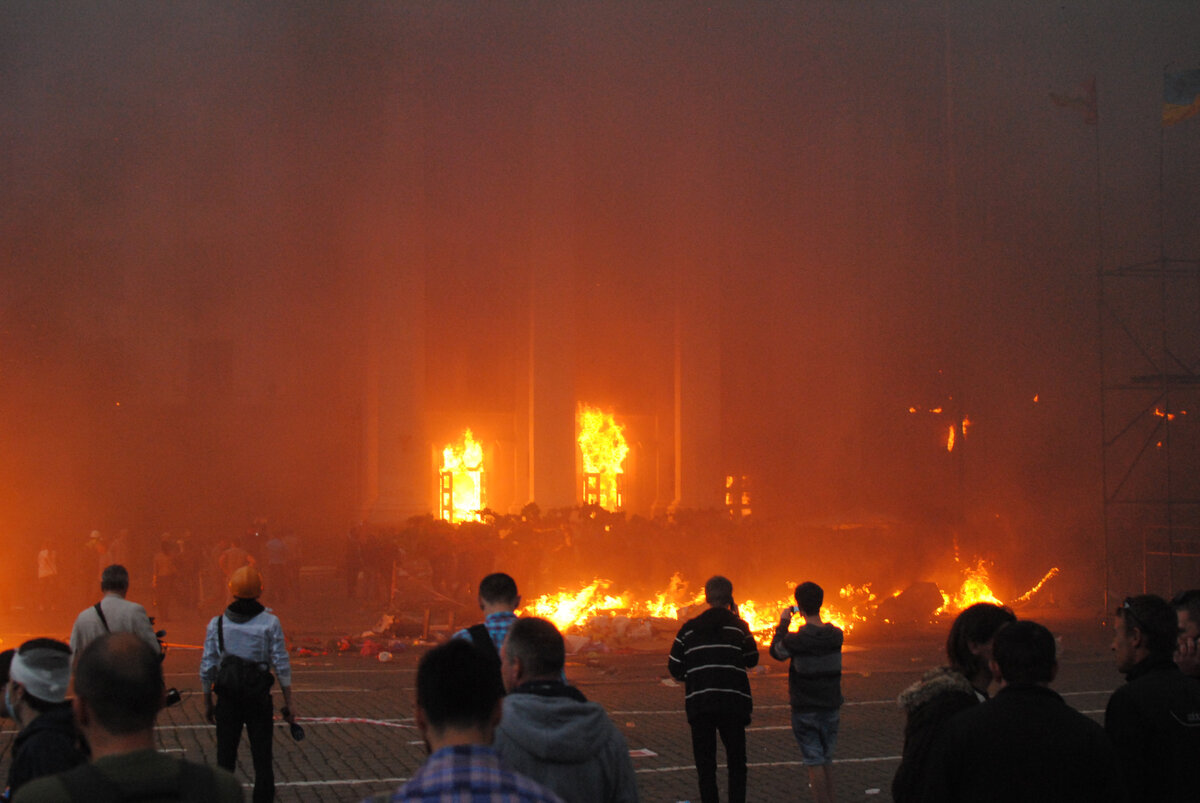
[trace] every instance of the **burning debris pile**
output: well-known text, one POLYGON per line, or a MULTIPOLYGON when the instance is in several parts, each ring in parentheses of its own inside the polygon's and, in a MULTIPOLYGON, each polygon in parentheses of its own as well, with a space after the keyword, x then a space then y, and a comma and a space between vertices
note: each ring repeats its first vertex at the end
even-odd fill
POLYGON ((935 567, 936 552, 928 549, 914 559, 909 536, 882 528, 808 528, 732 520, 718 511, 679 511, 669 520, 650 520, 589 505, 543 512, 530 504, 519 516, 485 512, 481 520, 455 524, 430 516, 411 519, 405 529, 360 533, 374 580, 370 584, 386 624, 340 645, 337 651, 387 649, 397 640, 441 639, 480 619, 475 586, 484 575, 501 570, 516 578, 523 600, 520 614, 547 617, 563 631, 573 651, 661 649, 684 621, 704 609, 702 583, 718 572, 734 580, 740 615, 747 620, 760 643, 768 644, 782 610, 793 605, 792 592, 799 580, 813 579, 826 588, 823 617, 863 640, 902 627, 938 625, 975 602, 1003 602, 1013 606, 1054 604, 1056 567, 1020 595, 995 590, 1012 584, 995 582, 988 572, 995 565, 983 560, 959 561, 956 548, 935 567))
MULTIPOLYGON (((705 604, 702 589, 697 595, 688 591, 689 585, 676 573, 665 590, 643 600, 628 593, 611 594, 612 582, 597 579, 578 591, 563 591, 538 597, 519 611, 524 615, 540 616, 554 622, 561 631, 575 637, 572 642, 577 651, 595 643, 624 645, 661 636, 672 637, 681 622, 699 613, 705 604)), ((982 560, 966 570, 960 587, 954 593, 941 590, 933 583, 920 583, 882 598, 868 584, 860 586, 847 585, 837 590, 837 596, 827 595, 821 616, 849 633, 865 623, 891 624, 936 622, 978 602, 1017 605, 1027 602, 1059 571, 1053 567, 1034 587, 1015 600, 1006 603, 993 595, 982 560)), ((798 583, 788 583, 789 593, 776 599, 761 600, 745 599, 738 604, 738 614, 746 620, 760 645, 768 647, 782 611, 795 603, 789 591, 798 583)), ((792 619, 792 631, 803 624, 802 616, 792 619)))

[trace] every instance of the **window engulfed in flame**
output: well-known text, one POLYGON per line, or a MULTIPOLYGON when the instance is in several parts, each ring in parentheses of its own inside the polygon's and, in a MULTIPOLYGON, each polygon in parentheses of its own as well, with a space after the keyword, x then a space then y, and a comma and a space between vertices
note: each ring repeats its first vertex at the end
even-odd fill
POLYGON ((619 510, 623 505, 620 477, 624 472, 623 464, 629 449, 623 434, 623 426, 616 423, 613 414, 604 412, 597 408, 581 404, 578 411, 578 442, 580 446, 585 483, 584 504, 597 505, 607 510, 619 510))
POLYGON ((479 521, 480 511, 485 507, 483 480, 483 448, 474 438, 471 430, 467 429, 458 444, 448 444, 443 450, 443 466, 441 472, 440 516, 444 520, 453 522, 462 521, 479 521))

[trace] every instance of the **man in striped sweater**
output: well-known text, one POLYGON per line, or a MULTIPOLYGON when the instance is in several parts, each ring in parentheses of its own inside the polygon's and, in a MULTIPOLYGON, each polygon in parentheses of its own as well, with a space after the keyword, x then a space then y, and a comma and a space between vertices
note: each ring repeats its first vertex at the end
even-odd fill
POLYGON ((745 729, 751 720, 752 700, 746 669, 755 666, 759 659, 757 646, 746 622, 738 616, 730 580, 715 575, 704 585, 708 610, 683 625, 672 646, 668 666, 672 676, 685 682, 685 706, 690 727, 702 803, 718 803, 716 748, 716 735, 720 735, 727 757, 729 800, 733 803, 745 803, 747 774, 745 729))
POLYGON ((783 611, 770 648, 771 655, 779 661, 789 661, 789 692, 793 731, 802 752, 814 798, 819 803, 833 803, 832 761, 839 725, 839 710, 842 703, 841 683, 843 630, 821 620, 820 611, 823 601, 823 590, 814 582, 803 582, 794 590, 797 606, 783 611), (793 613, 803 614, 805 624, 795 633, 788 633, 793 613))

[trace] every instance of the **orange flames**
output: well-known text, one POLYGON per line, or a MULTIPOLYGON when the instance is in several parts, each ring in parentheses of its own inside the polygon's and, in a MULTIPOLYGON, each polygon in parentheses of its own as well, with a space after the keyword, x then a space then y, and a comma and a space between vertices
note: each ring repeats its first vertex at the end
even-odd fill
POLYGON ((616 423, 613 414, 604 412, 600 409, 580 404, 577 417, 579 434, 577 440, 580 447, 583 471, 585 476, 584 504, 593 504, 612 511, 621 509, 623 502, 619 478, 624 472, 623 463, 629 451, 623 432, 623 426, 616 423))
MULTIPOLYGON (((612 582, 598 578, 578 591, 561 590, 557 593, 544 595, 532 601, 519 613, 549 619, 563 632, 596 625, 598 619, 607 624, 620 617, 630 620, 671 620, 652 628, 664 636, 673 635, 680 622, 699 613, 687 609, 704 604, 704 591, 692 594, 678 573, 670 579, 666 589, 646 599, 639 599, 633 592, 611 593, 612 582)), ((868 583, 860 586, 846 585, 839 590, 835 599, 827 595, 821 614, 823 620, 834 624, 849 634, 861 623, 867 622, 875 612, 881 600, 868 583)), ((933 613, 935 617, 953 615, 975 603, 1005 604, 991 591, 987 569, 980 559, 975 566, 966 568, 961 585, 955 593, 941 591, 944 605, 933 613)), ((738 614, 746 621, 759 644, 768 647, 783 610, 795 604, 790 592, 797 584, 789 583, 789 593, 776 600, 745 599, 738 603, 738 614)), ((1037 584, 1011 603, 1015 605, 1026 602, 1060 571, 1055 567, 1045 574, 1037 584)), ((794 633, 804 622, 803 615, 793 615, 790 630, 794 633)))
POLYGON ((479 521, 479 512, 485 507, 482 470, 483 454, 482 446, 474 438, 471 430, 467 428, 458 444, 448 444, 443 450, 443 465, 441 473, 441 517, 448 521, 479 521))

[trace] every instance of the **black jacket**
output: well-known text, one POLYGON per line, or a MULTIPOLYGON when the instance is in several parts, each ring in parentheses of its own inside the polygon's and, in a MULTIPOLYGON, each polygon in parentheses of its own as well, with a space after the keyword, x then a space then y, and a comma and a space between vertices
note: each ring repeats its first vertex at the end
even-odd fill
POLYGON ((746 622, 726 608, 711 608, 699 616, 686 622, 680 630, 672 646, 667 666, 672 676, 685 682, 685 705, 689 722, 699 715, 732 716, 743 718, 744 723, 749 723, 752 710, 752 697, 746 669, 757 665, 759 658, 757 646, 746 622))
POLYGON ((1044 686, 1014 683, 1001 689, 993 699, 969 708, 950 718, 933 744, 921 799, 925 803, 1028 803, 1072 801, 1095 803, 1123 803, 1127 800, 1119 772, 1116 752, 1100 725, 1068 705, 1059 694, 1044 686))
POLYGON ((70 705, 65 703, 54 707, 36 717, 18 733, 13 742, 13 757, 8 776, 7 799, 28 781, 67 770, 86 761, 87 757, 76 729, 70 705))
POLYGON ((927 777, 929 754, 933 743, 949 719, 959 712, 979 705, 980 698, 967 678, 959 672, 948 667, 940 667, 927 671, 920 680, 910 686, 899 695, 898 703, 906 712, 903 753, 900 764, 893 779, 891 789, 894 803, 919 803, 921 799, 921 786, 927 777))
POLYGON ((1110 698, 1105 713, 1105 729, 1115 745, 1134 800, 1167 803, 1200 799, 1197 789, 1195 766, 1200 753, 1200 680, 1183 675, 1170 657, 1148 658, 1135 666, 1127 675, 1127 683, 1117 689, 1110 698))

